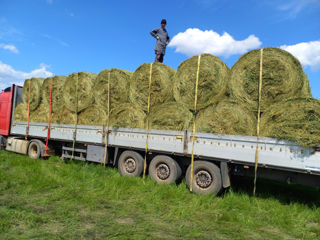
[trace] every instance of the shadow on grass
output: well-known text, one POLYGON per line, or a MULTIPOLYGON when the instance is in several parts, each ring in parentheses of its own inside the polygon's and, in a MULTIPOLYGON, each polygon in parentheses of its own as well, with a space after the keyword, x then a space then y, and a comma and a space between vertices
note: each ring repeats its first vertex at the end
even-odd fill
MULTIPOLYGON (((292 184, 288 184, 270 180, 262 179, 258 179, 257 184, 256 197, 266 199, 270 199, 270 198, 278 200, 282 204, 298 203, 306 205, 311 208, 316 207, 320 207, 320 189, 318 188, 300 185, 292 184)), ((242 193, 246 194, 251 197, 253 196, 253 178, 248 177, 232 176, 232 191, 236 193, 242 193)), ((71 160, 62 161, 57 158, 56 161, 63 162, 66 164, 74 164, 82 166, 89 165, 93 165, 100 166, 103 164, 99 163, 83 162, 75 160, 71 160)), ((182 176, 176 183, 177 185, 181 184, 185 184, 182 176)), ((221 195, 222 198, 226 194, 228 194, 228 190, 221 195)), ((112 168, 116 169, 117 168, 109 165, 108 168, 112 168)))
MULTIPOLYGON (((258 179, 257 182, 256 193, 256 197, 265 199, 270 198, 276 199, 283 204, 297 203, 304 204, 310 207, 320 207, 320 189, 318 188, 300 185, 292 184, 288 184, 270 180, 262 179, 258 179)), ((244 177, 232 176, 232 188, 233 192, 239 193, 243 193, 253 196, 253 178, 248 177, 244 177)))

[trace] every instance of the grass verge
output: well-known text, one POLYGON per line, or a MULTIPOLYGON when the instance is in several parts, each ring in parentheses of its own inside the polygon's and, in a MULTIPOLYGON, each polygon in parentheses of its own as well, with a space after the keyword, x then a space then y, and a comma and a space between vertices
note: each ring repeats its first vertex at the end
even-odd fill
POLYGON ((207 196, 201 196, 189 193, 185 186, 184 182, 176 186, 159 185, 148 179, 144 182, 139 178, 128 178, 120 176, 116 169, 106 168, 100 165, 77 162, 62 163, 57 157, 53 157, 48 160, 33 160, 28 157, 0 150, 0 239, 153 239, 320 239, 320 193, 317 189, 298 186, 288 186, 276 183, 263 181, 258 182, 258 193, 256 198, 251 196, 252 181, 247 179, 235 179, 233 188, 221 197, 207 196))

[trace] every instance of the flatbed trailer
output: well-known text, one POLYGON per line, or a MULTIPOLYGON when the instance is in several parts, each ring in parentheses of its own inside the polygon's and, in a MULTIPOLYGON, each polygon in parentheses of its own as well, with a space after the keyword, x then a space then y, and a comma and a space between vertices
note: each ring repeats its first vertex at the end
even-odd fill
MULTIPOLYGON (((256 148, 258 143, 259 153, 257 177, 320 187, 320 146, 313 148, 304 148, 292 142, 268 138, 259 138, 259 144, 257 137, 200 133, 196 133, 193 138, 191 131, 150 130, 147 138, 146 129, 116 128, 104 126, 96 126, 78 125, 76 129, 74 125, 60 124, 51 124, 48 154, 56 153, 65 159, 70 159, 73 154, 74 159, 91 162, 104 163, 105 155, 105 146, 107 141, 107 165, 118 166, 120 173, 127 176, 141 176, 144 165, 144 157, 146 144, 148 140, 147 161, 150 177, 161 183, 172 183, 179 179, 182 173, 186 172, 186 184, 190 185, 190 161, 192 153, 192 147, 194 143, 194 170, 193 187, 195 193, 211 193, 218 194, 222 189, 230 186, 230 175, 252 176, 254 172, 256 148), (72 143, 75 139, 76 144, 74 148, 72 143)), ((14 120, 14 109, 22 100, 22 88, 14 85, 10 88, 11 102, 10 123, 7 127, 7 135, 0 132, 6 150, 27 154, 35 159, 44 156, 44 148, 48 130, 48 124, 30 122, 28 127, 27 122, 19 122, 14 120)))

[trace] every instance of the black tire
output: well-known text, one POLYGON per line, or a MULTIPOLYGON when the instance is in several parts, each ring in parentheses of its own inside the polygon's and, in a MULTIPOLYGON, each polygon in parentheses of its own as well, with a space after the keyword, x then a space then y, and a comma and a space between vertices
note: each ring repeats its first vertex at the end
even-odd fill
POLYGON ((42 150, 39 142, 35 141, 34 141, 30 142, 30 143, 28 147, 28 154, 30 158, 37 159, 41 157, 41 150, 42 150))
POLYGON ((153 179, 158 183, 162 183, 169 184, 175 183, 177 179, 181 176, 181 172, 182 172, 180 167, 176 161, 170 157, 165 155, 156 155, 152 160, 149 166, 149 176, 153 179))
POLYGON ((182 170, 180 166, 177 161, 174 161, 177 167, 178 172, 177 177, 178 180, 180 178, 182 174, 182 170))
POLYGON ((122 152, 122 153, 119 158, 118 163, 118 169, 121 175, 126 176, 139 176, 141 175, 143 171, 144 161, 143 157, 138 153, 134 151, 128 151, 130 150, 122 152))
MULTIPOLYGON (((220 170, 216 165, 210 162, 204 161, 195 161, 194 163, 193 176, 193 181, 192 185, 193 189, 193 192, 199 194, 213 194, 218 195, 222 188, 222 180, 220 170)), ((190 179, 191 165, 190 165, 187 170, 185 179, 188 190, 190 187, 190 179)))

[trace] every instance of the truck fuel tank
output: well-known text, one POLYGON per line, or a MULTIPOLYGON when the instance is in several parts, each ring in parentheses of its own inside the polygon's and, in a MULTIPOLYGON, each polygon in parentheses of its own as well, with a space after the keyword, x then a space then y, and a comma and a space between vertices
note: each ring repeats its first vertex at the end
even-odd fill
POLYGON ((7 140, 6 149, 8 151, 10 151, 23 154, 27 154, 29 142, 28 140, 21 139, 13 137, 9 137, 7 140))

